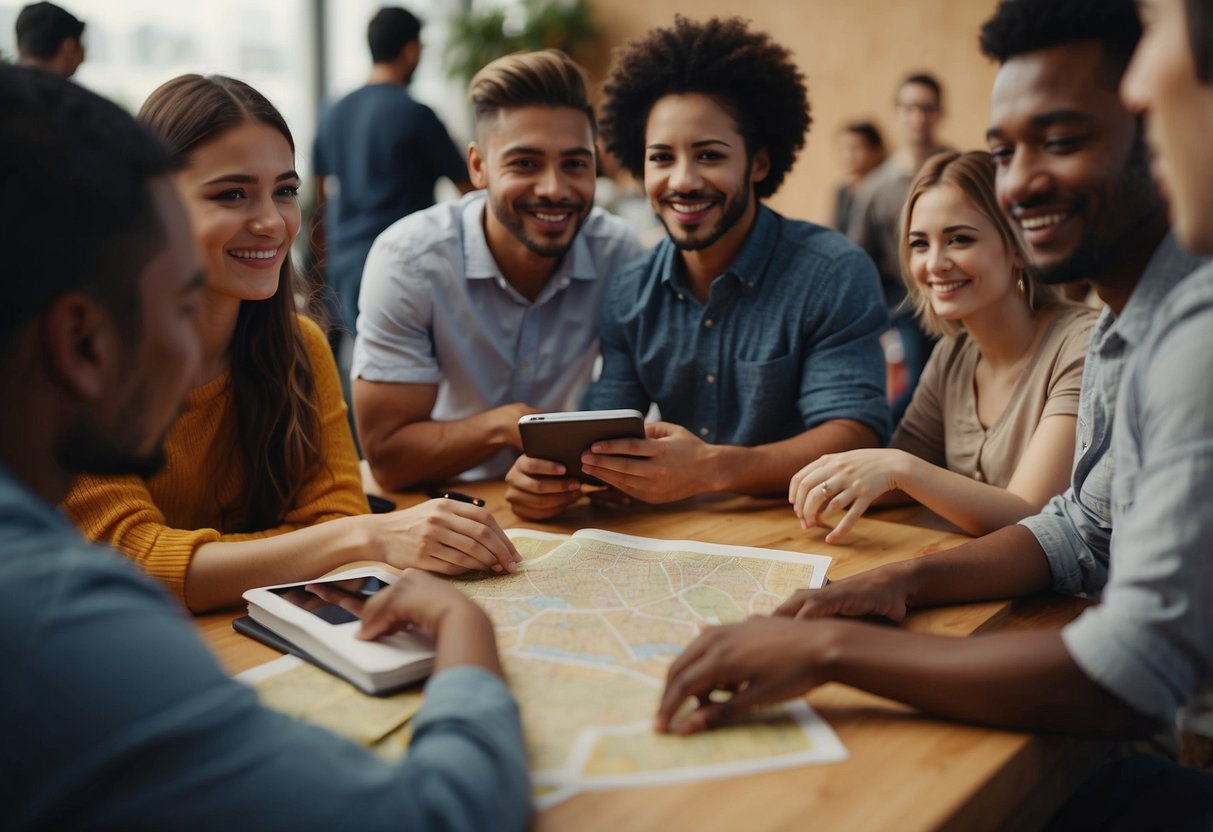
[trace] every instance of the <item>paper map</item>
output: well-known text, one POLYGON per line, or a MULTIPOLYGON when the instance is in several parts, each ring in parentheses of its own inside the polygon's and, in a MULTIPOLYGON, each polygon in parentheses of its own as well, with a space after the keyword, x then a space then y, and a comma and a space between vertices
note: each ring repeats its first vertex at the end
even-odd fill
MULTIPOLYGON (((651 725, 669 664, 705 625, 738 621, 752 614, 767 614, 797 588, 822 586, 829 557, 683 541, 664 541, 586 529, 570 537, 529 530, 508 531, 525 560, 513 575, 478 574, 453 580, 492 617, 508 683, 520 705, 537 806, 541 810, 583 790, 677 783, 844 759, 847 753, 829 726, 801 700, 757 712, 738 724, 688 737, 655 734, 651 725)), ((362 742, 391 760, 405 752, 420 694, 414 689, 386 698, 371 697, 311 666, 287 657, 242 675, 268 705, 362 742)))

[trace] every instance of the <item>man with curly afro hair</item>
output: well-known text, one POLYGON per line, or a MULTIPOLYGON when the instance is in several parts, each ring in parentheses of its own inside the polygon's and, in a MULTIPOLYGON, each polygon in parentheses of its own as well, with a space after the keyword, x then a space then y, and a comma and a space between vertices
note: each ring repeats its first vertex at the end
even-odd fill
MULTIPOLYGON (((786 49, 737 18, 697 23, 678 16, 672 27, 654 30, 618 53, 607 83, 602 132, 607 147, 643 184, 668 237, 614 276, 607 288, 599 321, 603 370, 584 400, 585 409, 658 407, 664 420, 647 424, 646 438, 599 442, 582 458, 585 470, 613 487, 606 497, 664 503, 703 492, 783 493, 798 468, 825 453, 879 445, 889 431, 880 335, 889 325, 871 259, 835 231, 778 216, 759 201, 777 191, 803 143, 810 119, 804 81, 786 49)), ((523 456, 506 477, 515 513, 534 519, 555 515, 582 496, 579 485, 552 464, 523 456)))
MULTIPOLYGON (((685 733, 709 728, 752 707, 838 680, 934 714, 992 726, 1126 739, 1171 730, 1184 707, 1213 692, 1213 568, 1207 552, 1213 519, 1207 508, 1213 411, 1208 370, 1208 293, 1188 292, 1198 260, 1181 250, 1168 228, 1166 210, 1147 173, 1140 120, 1118 98, 1118 88, 1140 31, 1132 0, 1003 0, 981 34, 984 51, 1001 64, 993 89, 989 143, 998 164, 996 184, 1002 208, 1022 230, 1035 266, 1047 281, 1091 279, 1107 306, 1093 332, 1082 385, 1072 485, 1036 515, 965 545, 843 578, 822 589, 797 591, 775 616, 708 630, 672 665, 656 724, 685 733), (1062 630, 1017 631, 954 640, 872 625, 848 616, 880 616, 900 622, 911 608, 1027 595, 1048 590, 1102 599, 1062 630), (673 719, 684 700, 697 695, 700 706, 684 719, 673 719), (719 687, 739 692, 725 703, 710 694, 719 687)), ((1186 804, 1173 777, 1165 800, 1138 801, 1133 821, 1113 828, 1202 828, 1181 814, 1213 800, 1206 781, 1183 787, 1194 802, 1186 804)), ((1208 88, 1198 104, 1170 105, 1171 120, 1207 158, 1208 88)), ((1200 215, 1212 183, 1200 159, 1184 175, 1201 179, 1187 202, 1200 215)), ((1078 814, 1055 828, 1112 828, 1127 816, 1078 814)), ((1103 794, 1145 796, 1116 786, 1103 794)))

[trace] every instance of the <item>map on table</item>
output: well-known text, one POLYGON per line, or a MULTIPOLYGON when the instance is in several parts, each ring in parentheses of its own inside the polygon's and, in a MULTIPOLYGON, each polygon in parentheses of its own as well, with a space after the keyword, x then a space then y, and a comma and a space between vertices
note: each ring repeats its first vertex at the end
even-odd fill
MULTIPOLYGON (((665 541, 587 529, 568 536, 528 530, 507 531, 525 559, 517 573, 506 575, 483 573, 452 580, 487 610, 494 623, 506 676, 520 706, 537 808, 546 808, 580 791, 685 782, 845 759, 846 751, 830 727, 801 700, 757 711, 735 724, 688 737, 656 734, 651 727, 668 665, 704 626, 738 621, 750 615, 768 613, 797 588, 822 586, 830 557, 684 541, 665 541)), ((422 702, 417 687, 386 697, 371 697, 324 671, 288 656, 240 675, 269 706, 358 741, 392 761, 406 753, 412 718, 422 702)))
POLYGON ((843 759, 847 753, 832 730, 802 700, 757 712, 737 724, 689 737, 656 734, 651 727, 669 664, 705 625, 738 621, 750 615, 769 613, 797 588, 822 586, 830 558, 773 550, 635 537, 588 529, 566 537, 528 530, 508 531, 525 561, 514 575, 477 575, 454 580, 492 617, 509 684, 520 703, 530 765, 541 806, 580 790, 674 783, 843 759))

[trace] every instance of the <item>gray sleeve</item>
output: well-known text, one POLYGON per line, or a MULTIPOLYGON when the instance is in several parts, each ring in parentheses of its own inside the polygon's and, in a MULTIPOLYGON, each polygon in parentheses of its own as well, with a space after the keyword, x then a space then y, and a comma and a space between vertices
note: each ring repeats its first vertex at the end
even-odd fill
POLYGON ((1113 493, 1112 569, 1102 602, 1065 629, 1062 636, 1074 660, 1091 678, 1142 713, 1170 725, 1178 708, 1190 700, 1201 686, 1213 684, 1213 560, 1210 556, 1213 526, 1209 502, 1213 489, 1213 379, 1207 365, 1213 327, 1213 291, 1208 291, 1205 304, 1172 316, 1162 316, 1123 379, 1114 438, 1116 477, 1113 493))
POLYGON ((517 708, 500 679, 472 667, 452 669, 431 680, 409 755, 402 764, 389 765, 354 744, 259 706, 254 693, 225 675, 169 598, 107 552, 92 549, 54 570, 29 569, 15 579, 11 570, 3 576, 5 588, 16 600, 0 618, 10 644, 0 649, 4 666, 20 671, 21 685, 6 684, 0 722, 6 740, 0 754, 6 778, 0 789, 6 812, 17 827, 208 830, 246 828, 316 829, 523 829, 530 813, 529 792, 517 708))

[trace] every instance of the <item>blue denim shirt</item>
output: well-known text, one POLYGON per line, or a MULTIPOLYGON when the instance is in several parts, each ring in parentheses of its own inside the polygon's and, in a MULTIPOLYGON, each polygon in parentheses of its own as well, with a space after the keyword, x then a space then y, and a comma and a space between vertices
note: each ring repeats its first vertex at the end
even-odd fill
POLYGON ((1114 471, 1111 449, 1116 401, 1125 367, 1137 346, 1145 336, 1160 306, 1175 286, 1203 262, 1182 250, 1170 233, 1155 251, 1133 294, 1118 317, 1105 308, 1095 325, 1088 350, 1080 395, 1071 486, 1044 506, 1040 513, 1019 522, 1033 533, 1049 561, 1053 588, 1058 592, 1098 597, 1107 579, 1112 530, 1111 494, 1114 471))
POLYGON ((751 446, 787 439, 831 419, 851 419, 868 426, 883 440, 887 439, 889 416, 885 392, 885 368, 879 337, 889 324, 877 273, 869 257, 838 233, 816 225, 787 219, 760 205, 753 227, 734 263, 711 284, 708 302, 702 305, 686 287, 681 258, 669 238, 612 277, 603 300, 600 333, 603 369, 583 400, 586 409, 633 408, 644 411, 655 402, 666 420, 682 425, 709 443, 751 446))
POLYGON ((1062 633, 1071 656, 1090 678, 1142 713, 1169 724, 1183 704, 1209 702, 1213 689, 1213 560, 1210 556, 1213 524, 1209 503, 1213 487, 1213 377, 1208 368, 1213 346, 1213 266, 1207 266, 1178 285, 1155 310, 1152 323, 1127 364, 1116 404, 1116 426, 1111 448, 1116 471, 1111 490, 1112 511, 1111 566, 1101 604, 1088 610, 1062 633))

